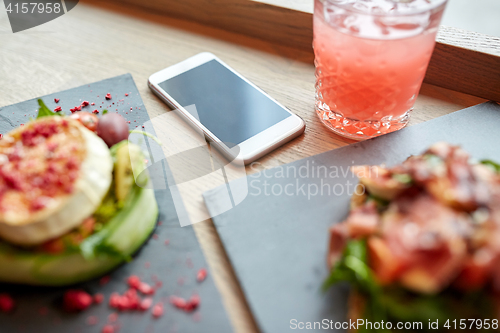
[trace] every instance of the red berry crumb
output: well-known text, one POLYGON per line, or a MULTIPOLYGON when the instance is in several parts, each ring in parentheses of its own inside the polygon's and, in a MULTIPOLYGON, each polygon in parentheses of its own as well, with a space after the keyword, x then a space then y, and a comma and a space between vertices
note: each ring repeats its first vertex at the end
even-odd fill
POLYGON ((198 307, 200 303, 201 300, 199 296, 197 295, 192 295, 190 299, 188 301, 188 307, 187 305, 186 311, 192 311, 198 307))
POLYGON ((140 304, 141 299, 139 297, 137 294, 137 291, 134 289, 129 289, 124 295, 125 298, 126 296, 128 307, 125 309, 131 310, 138 309, 140 304))
POLYGON ((108 321, 109 323, 113 323, 117 321, 118 317, 118 315, 115 311, 114 313, 111 313, 108 317, 108 321))
POLYGON ((91 316, 87 317, 86 321, 87 325, 91 325, 89 326, 96 325, 98 322, 98 317, 96 316, 91 316))
POLYGON ((100 285, 104 285, 108 283, 110 281, 111 277, 109 276, 103 276, 100 280, 100 285))
POLYGON ((154 294, 155 291, 153 287, 152 288, 149 284, 142 282, 141 282, 138 288, 138 290, 142 293, 146 295, 150 295, 154 294))
POLYGON ((111 325, 105 325, 102 330, 102 333, 114 333, 115 331, 114 327, 111 325))
POLYGON ((201 269, 197 272, 197 276, 196 278, 198 282, 201 282, 205 280, 207 276, 207 270, 203 268, 201 269))
POLYGON ((134 289, 128 289, 122 296, 117 293, 113 293, 110 298, 109 303, 110 307, 116 308, 121 311, 128 310, 135 310, 139 308, 141 300, 137 294, 137 291, 134 289))
POLYGON ((90 103, 87 101, 83 101, 81 105, 81 107, 85 107, 89 105, 90 103))
POLYGON ((3 137, 3 134, 0 134, 0 139, 4 138, 3 137))
POLYGON ((60 99, 56 98, 54 99, 55 103, 59 103, 60 99))
POLYGON ((127 283, 131 289, 132 288, 138 289, 141 283, 140 279, 139 277, 135 275, 131 275, 127 280, 127 283))
POLYGON ((92 304, 93 300, 89 294, 82 290, 69 290, 64 293, 63 300, 64 307, 66 311, 81 311, 86 309, 92 304))
POLYGON ((125 96, 129 96, 129 94, 127 93, 125 93, 125 96))
POLYGON ((73 108, 69 110, 73 113, 77 111, 81 111, 81 106, 76 106, 73 108))
POLYGON ((157 318, 162 316, 164 311, 163 307, 163 303, 158 303, 153 307, 152 312, 153 316, 157 318))
POLYGON ((105 97, 107 100, 111 100, 112 98, 111 94, 109 93, 108 92, 105 96, 105 97))
POLYGON ((120 301, 120 297, 122 297, 117 293, 115 292, 111 294, 109 300, 109 306, 113 308, 117 308, 119 305, 120 301))
POLYGON ((55 112, 59 112, 62 111, 62 107, 61 106, 57 106, 54 110, 55 112))
POLYGON ((174 306, 180 309, 184 309, 185 308, 187 303, 186 300, 180 297, 176 296, 171 296, 170 299, 170 303, 174 306))
POLYGON ((101 304, 102 303, 104 299, 104 295, 100 293, 98 293, 94 295, 94 303, 99 304, 101 304))
POLYGON ((0 311, 3 312, 10 312, 14 309, 15 305, 15 303, 11 296, 7 294, 3 293, 4 294, 0 294, 0 311))
POLYGON ((146 298, 142 300, 139 305, 139 309, 144 311, 150 308, 152 304, 152 298, 146 298))
POLYGON ((186 300, 180 297, 176 296, 171 296, 170 299, 170 303, 177 308, 182 310, 186 312, 191 312, 197 308, 199 306, 200 302, 200 297, 197 295, 193 295, 190 299, 186 301, 186 300))
POLYGON ((92 113, 97 114, 100 112, 96 109, 93 111, 92 112, 92 113))

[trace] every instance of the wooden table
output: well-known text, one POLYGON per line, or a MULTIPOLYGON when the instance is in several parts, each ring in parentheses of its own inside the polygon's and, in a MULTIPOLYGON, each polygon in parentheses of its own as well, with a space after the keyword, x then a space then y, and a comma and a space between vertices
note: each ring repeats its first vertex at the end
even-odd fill
MULTIPOLYGON (((249 173, 279 165, 343 146, 352 142, 332 133, 319 122, 314 111, 314 77, 313 56, 311 50, 276 43, 188 21, 165 16, 150 9, 117 2, 102 3, 96 0, 82 1, 68 14, 48 23, 21 33, 12 34, 5 13, 0 10, 0 105, 4 106, 46 94, 92 82, 128 72, 132 73, 150 115, 154 117, 168 111, 167 107, 151 93, 146 83, 149 75, 204 50, 214 53, 305 120, 307 127, 305 134, 259 160, 256 166, 246 169, 249 173)), ((236 332, 256 332, 257 328, 211 221, 207 220, 194 226, 236 332)), ((416 103, 409 126, 486 101, 481 98, 424 83, 416 103)), ((205 210, 200 193, 194 193, 191 199, 195 202, 192 209, 205 210)))

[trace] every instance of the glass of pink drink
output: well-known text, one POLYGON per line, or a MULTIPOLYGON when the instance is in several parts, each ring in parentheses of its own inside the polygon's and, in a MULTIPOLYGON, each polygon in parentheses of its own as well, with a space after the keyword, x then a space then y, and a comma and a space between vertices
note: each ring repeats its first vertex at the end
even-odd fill
POLYGON ((407 124, 427 68, 435 43, 436 34, 447 0, 315 0, 314 17, 314 46, 316 71, 316 100, 315 109, 322 122, 335 133, 356 140, 362 140, 401 129, 407 124))

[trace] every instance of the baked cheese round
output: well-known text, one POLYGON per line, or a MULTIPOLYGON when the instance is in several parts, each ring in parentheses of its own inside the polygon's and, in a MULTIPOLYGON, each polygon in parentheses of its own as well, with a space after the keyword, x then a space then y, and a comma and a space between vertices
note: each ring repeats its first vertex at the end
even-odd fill
POLYGON ((108 148, 102 139, 75 120, 64 117, 44 117, 20 127, 5 135, 0 141, 0 237, 11 243, 24 246, 33 246, 63 235, 80 224, 96 210, 109 189, 112 179, 113 162, 108 148))

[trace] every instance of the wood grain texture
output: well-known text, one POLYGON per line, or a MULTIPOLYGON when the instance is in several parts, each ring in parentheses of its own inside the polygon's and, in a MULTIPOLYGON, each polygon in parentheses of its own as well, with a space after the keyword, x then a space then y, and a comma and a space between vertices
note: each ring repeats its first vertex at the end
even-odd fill
POLYGON ((282 6, 276 6, 261 2, 256 2, 249 0, 191 0, 187 1, 165 0, 111 0, 119 4, 137 6, 173 17, 185 19, 230 31, 262 39, 283 45, 297 47, 304 49, 311 48, 312 42, 312 19, 309 13, 295 10, 282 6))
MULTIPOLYGON (((303 1, 265 0, 254 1, 246 0, 186 0, 182 1, 168 0, 110 0, 118 3, 136 6, 175 17, 179 17, 258 38, 264 40, 300 49, 312 53, 312 20, 311 5, 303 1)), ((500 38, 491 37, 477 33, 446 27, 441 27, 432 59, 425 78, 425 82, 439 86, 452 89, 490 100, 500 101, 500 38)))
MULTIPOLYGON (((303 50, 232 32, 192 22, 177 19, 135 6, 127 6, 111 1, 86 0, 81 2, 69 13, 56 20, 21 33, 11 34, 4 10, 0 12, 0 106, 8 105, 50 93, 130 72, 134 78, 151 118, 164 114, 168 109, 147 87, 147 78, 153 73, 203 51, 212 52, 305 120, 307 126, 305 134, 262 158, 246 171, 251 173, 320 153, 346 145, 351 142, 332 133, 321 124, 314 113, 314 69, 310 50, 303 50)), ((256 332, 258 329, 252 317, 220 241, 211 221, 207 220, 194 226, 236 332, 256 332)), ((479 98, 424 83, 417 101, 410 125, 431 119, 485 101, 479 98)), ((193 210, 204 211, 205 207, 200 193, 194 191, 188 199, 193 202, 193 210)))
POLYGON ((437 37, 437 42, 425 78, 425 82, 493 100, 500 101, 500 38, 493 37, 449 27, 441 27, 437 37))

